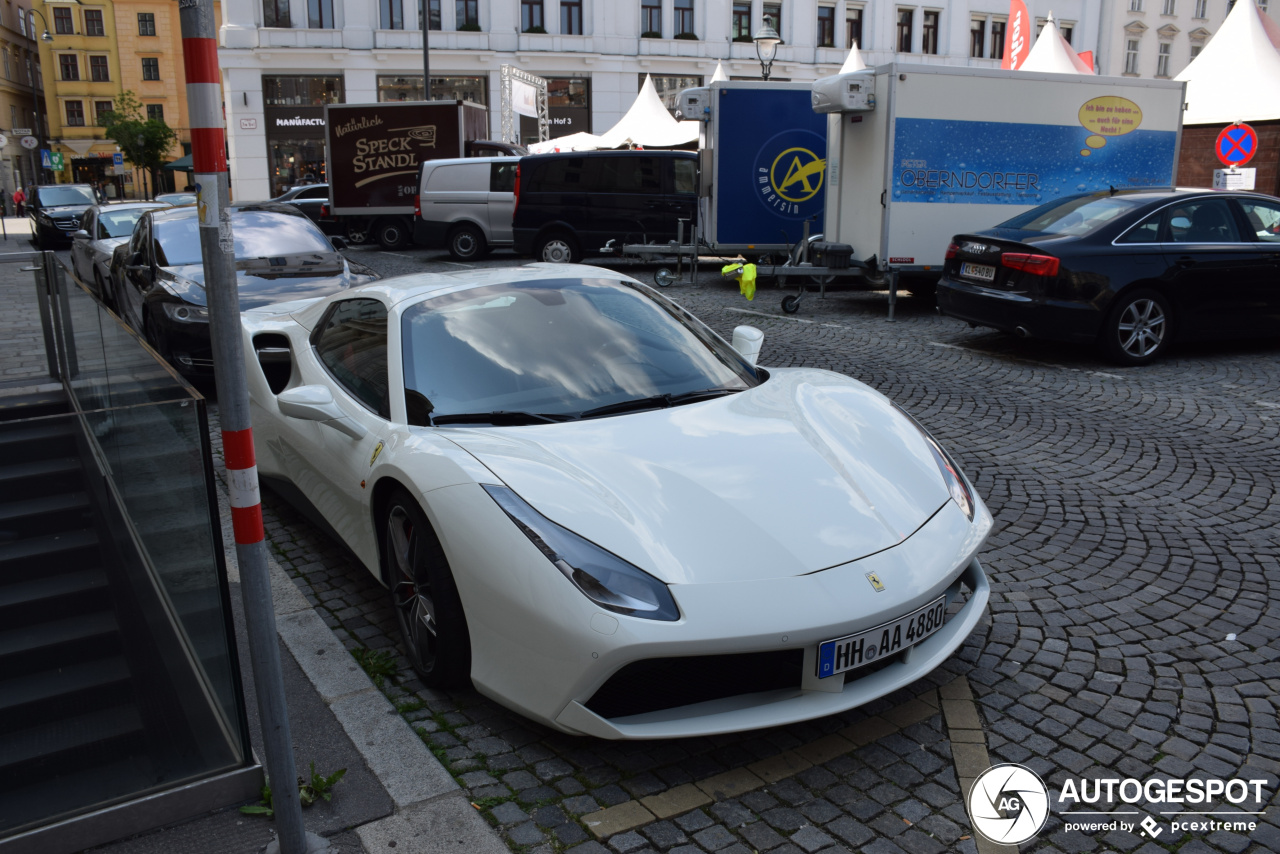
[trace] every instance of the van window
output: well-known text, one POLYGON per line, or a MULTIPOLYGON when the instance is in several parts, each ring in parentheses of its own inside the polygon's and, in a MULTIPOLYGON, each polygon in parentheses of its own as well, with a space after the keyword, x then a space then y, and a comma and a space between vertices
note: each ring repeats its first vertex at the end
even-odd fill
POLYGON ((590 166, 593 161, 583 157, 559 158, 543 163, 530 178, 528 191, 539 192, 578 192, 592 189, 590 178, 590 166))
POLYGON ((693 159, 685 158, 674 158, 674 192, 680 194, 693 194, 697 193, 696 163, 693 159))
POLYGON ((429 178, 427 187, 428 191, 481 191, 485 189, 485 164, 477 163, 473 164, 451 164, 439 166, 433 170, 429 178))
POLYGON ((517 161, 513 160, 506 162, 495 162, 490 165, 490 192, 514 192, 514 188, 517 165, 517 161))
POLYGON ((662 191, 659 158, 640 155, 621 155, 600 158, 600 171, 596 189, 603 192, 634 193, 658 193, 662 191))

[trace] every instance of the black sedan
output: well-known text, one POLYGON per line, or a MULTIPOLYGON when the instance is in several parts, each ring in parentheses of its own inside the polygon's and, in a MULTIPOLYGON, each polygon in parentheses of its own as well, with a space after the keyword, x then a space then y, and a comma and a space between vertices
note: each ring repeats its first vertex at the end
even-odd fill
POLYGON ((956 236, 948 249, 936 300, 941 314, 1023 336, 1099 345, 1110 358, 1122 365, 1143 365, 1161 357, 1172 341, 1280 334, 1280 199, 1260 194, 1198 190, 1127 190, 1067 196, 1031 210, 990 229, 956 236))
MULTIPOLYGON (((129 241, 114 250, 111 273, 114 303, 123 319, 144 334, 153 347, 180 371, 191 376, 208 376, 213 369, 197 207, 181 207, 146 212, 139 220, 129 241)), ((230 210, 240 308, 244 310, 273 303, 324 296, 380 278, 373 270, 345 259, 336 249, 346 246, 341 239, 330 240, 306 217, 289 206, 267 203, 232 206, 230 210)))
POLYGON ((32 240, 40 250, 52 249, 72 242, 72 235, 81 228, 81 220, 86 210, 97 204, 97 199, 91 186, 87 184, 66 184, 62 185, 36 185, 29 188, 27 194, 27 211, 30 222, 32 240))

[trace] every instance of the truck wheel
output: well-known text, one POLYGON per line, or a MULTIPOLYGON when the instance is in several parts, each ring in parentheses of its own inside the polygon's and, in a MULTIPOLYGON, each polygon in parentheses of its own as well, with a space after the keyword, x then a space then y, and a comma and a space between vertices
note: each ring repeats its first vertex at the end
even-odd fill
POLYGON ((364 244, 369 239, 369 224, 367 220, 352 220, 346 225, 345 234, 347 241, 354 245, 364 244))
POLYGON ((402 248, 408 242, 408 234, 404 223, 395 219, 385 219, 379 221, 375 228, 375 233, 377 241, 383 250, 394 250, 402 248))
POLYGON ((473 261, 483 257, 487 250, 487 244, 482 231, 473 224, 462 224, 455 228, 449 235, 447 248, 451 257, 458 261, 473 261))
POLYGON ((563 232, 555 232, 541 238, 535 249, 535 258, 539 261, 551 263, 576 263, 582 260, 582 254, 575 242, 569 235, 563 232))

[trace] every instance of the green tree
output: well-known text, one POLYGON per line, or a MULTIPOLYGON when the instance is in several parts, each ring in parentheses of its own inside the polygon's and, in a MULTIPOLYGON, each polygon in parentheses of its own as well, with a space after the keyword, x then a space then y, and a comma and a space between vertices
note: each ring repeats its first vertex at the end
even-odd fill
POLYGON ((127 90, 116 97, 113 110, 100 115, 104 136, 115 141, 126 159, 139 169, 146 169, 150 174, 152 191, 156 187, 155 174, 157 169, 168 161, 170 152, 178 136, 163 120, 144 118, 144 108, 132 91, 127 90))

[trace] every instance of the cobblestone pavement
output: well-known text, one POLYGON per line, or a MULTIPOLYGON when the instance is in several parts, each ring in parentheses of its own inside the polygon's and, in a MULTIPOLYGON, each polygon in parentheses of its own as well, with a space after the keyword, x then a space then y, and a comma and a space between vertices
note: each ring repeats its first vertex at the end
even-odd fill
MULTIPOLYGON (((766 332, 762 365, 824 367, 859 378, 905 406, 952 450, 985 499, 997 522, 983 559, 993 585, 990 616, 953 659, 926 680, 864 709, 810 723, 724 737, 625 744, 565 736, 533 724, 471 691, 442 693, 421 688, 400 652, 387 594, 344 551, 272 496, 266 496, 268 535, 280 561, 348 647, 387 651, 397 657, 384 689, 516 851, 632 852, 867 852, 881 854, 975 851, 953 761, 953 741, 934 690, 964 675, 976 698, 992 760, 1026 763, 1057 790, 1067 778, 1234 777, 1268 780, 1263 799, 1234 809, 1264 813, 1253 832, 1174 832, 1159 812, 1222 807, 1139 804, 1087 808, 1138 811, 1126 816, 1063 816, 1056 806, 1042 834, 1024 852, 1280 852, 1280 813, 1274 800, 1280 756, 1275 699, 1280 692, 1279 500, 1274 486, 1280 467, 1280 344, 1185 347, 1149 369, 1117 369, 1083 349, 1005 338, 938 317, 909 297, 898 303, 898 323, 886 323, 884 294, 834 293, 825 300, 807 297, 798 316, 781 316, 776 289, 763 288, 753 303, 708 275, 702 288, 676 286, 667 291, 727 338, 736 324, 751 323, 766 332), (1164 824, 1155 840, 1135 830, 1067 831, 1063 819, 1138 821, 1151 813, 1164 824)), ((366 253, 362 259, 387 273, 457 268, 414 253, 366 253)))

